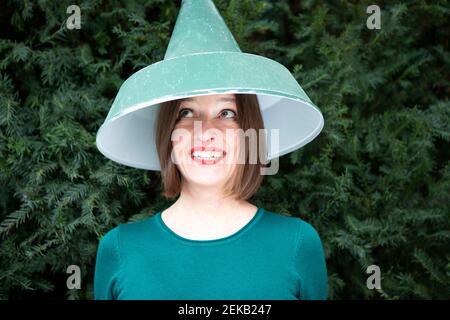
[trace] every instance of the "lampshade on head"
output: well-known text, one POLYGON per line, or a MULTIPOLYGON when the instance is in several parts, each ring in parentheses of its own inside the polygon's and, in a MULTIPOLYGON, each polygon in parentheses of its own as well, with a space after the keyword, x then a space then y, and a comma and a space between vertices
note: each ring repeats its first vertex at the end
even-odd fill
POLYGON ((319 108, 315 106, 288 69, 274 60, 258 55, 242 52, 214 4, 211 0, 183 0, 168 47, 163 60, 150 65, 131 75, 122 85, 104 122, 98 131, 96 138, 96 144, 101 153, 108 158, 123 165, 150 170, 161 170, 156 147, 154 128, 160 104, 167 101, 202 95, 221 94, 256 94, 263 118, 265 129, 269 132, 273 129, 278 129, 279 139, 277 145, 272 145, 269 136, 266 141, 267 149, 267 159, 273 159, 303 147, 317 137, 324 125, 324 120, 319 108))

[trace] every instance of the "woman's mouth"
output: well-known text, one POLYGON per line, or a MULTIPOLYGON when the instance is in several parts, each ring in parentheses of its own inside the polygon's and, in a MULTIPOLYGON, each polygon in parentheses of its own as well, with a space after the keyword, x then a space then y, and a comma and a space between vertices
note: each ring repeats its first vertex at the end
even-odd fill
POLYGON ((211 147, 207 147, 201 146, 199 147, 193 147, 191 150, 191 158, 196 162, 201 164, 210 165, 215 164, 219 161, 225 157, 226 153, 225 151, 219 148, 211 147))

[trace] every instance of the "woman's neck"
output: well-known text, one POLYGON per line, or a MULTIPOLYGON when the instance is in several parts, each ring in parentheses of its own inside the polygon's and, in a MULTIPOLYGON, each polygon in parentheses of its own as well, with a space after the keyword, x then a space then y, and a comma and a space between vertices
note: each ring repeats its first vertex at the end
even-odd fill
POLYGON ((165 210, 166 218, 176 220, 195 225, 207 224, 208 225, 221 224, 232 221, 246 221, 253 216, 257 209, 257 207, 247 201, 234 196, 225 196, 220 188, 215 188, 184 184, 183 185, 180 195, 176 202, 169 208, 165 210))

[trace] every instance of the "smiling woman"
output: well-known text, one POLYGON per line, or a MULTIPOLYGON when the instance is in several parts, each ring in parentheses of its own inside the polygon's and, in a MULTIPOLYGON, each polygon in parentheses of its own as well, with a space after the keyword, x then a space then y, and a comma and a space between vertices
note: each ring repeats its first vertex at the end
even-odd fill
POLYGON ((178 19, 164 60, 138 72, 123 84, 97 140, 99 149, 111 158, 136 167, 160 170, 164 196, 175 200, 173 204, 140 221, 120 225, 107 232, 99 243, 94 280, 94 294, 96 299, 325 299, 328 291, 325 257, 320 237, 312 226, 299 218, 271 212, 251 202, 261 185, 268 162, 311 141, 323 125, 323 118, 286 68, 268 59, 241 52, 211 0, 183 0, 178 19), (263 129, 280 130, 280 146, 268 139, 263 129), (206 45, 204 54, 197 52, 206 45))
MULTIPOLYGON (((188 99, 170 101, 162 104, 157 120, 156 128, 156 142, 161 168, 161 174, 165 197, 174 197, 180 193, 183 177, 188 177, 192 182, 212 186, 222 185, 226 194, 236 194, 243 199, 249 199, 258 189, 263 179, 259 169, 265 165, 258 156, 256 164, 249 163, 249 143, 245 144, 239 148, 237 134, 232 134, 236 139, 226 140, 227 135, 225 131, 235 131, 238 127, 244 131, 251 129, 259 130, 265 128, 256 95, 237 94, 235 95, 214 95, 200 96, 188 99), (198 166, 196 162, 190 161, 192 148, 202 148, 208 147, 221 148, 225 153, 221 163, 212 162, 219 165, 198 166), (182 143, 175 143, 176 149, 181 150, 180 155, 187 155, 188 158, 171 160, 174 146, 170 142, 174 137, 171 133, 176 129, 184 128, 187 134, 177 136, 175 140, 182 138, 182 143), (194 121, 199 122, 204 130, 194 135, 194 121), (240 152, 243 152, 245 159, 244 163, 238 163, 240 152), (234 159, 223 159, 232 155, 234 159), (180 163, 178 169, 174 162, 180 163)), ((253 142, 253 147, 264 149, 258 151, 265 155, 265 142, 258 134, 253 142)))
POLYGON ((177 100, 162 104, 156 124, 156 141, 161 167, 161 174, 165 196, 169 198, 179 196, 173 205, 143 221, 121 225, 108 232, 99 246, 94 287, 96 299, 327 299, 326 265, 321 241, 315 229, 309 224, 297 218, 283 216, 253 205, 248 201, 260 186, 263 177, 260 173, 261 163, 237 163, 238 155, 242 151, 248 161, 248 147, 236 138, 238 129, 263 129, 263 122, 256 96, 243 94, 195 96, 188 100, 177 100), (196 158, 211 158, 217 154, 217 161, 191 161, 196 158), (197 121, 203 126, 196 135, 194 126, 197 121), (181 128, 182 132, 174 137, 173 133, 181 128), (228 130, 233 134, 223 135, 228 130))

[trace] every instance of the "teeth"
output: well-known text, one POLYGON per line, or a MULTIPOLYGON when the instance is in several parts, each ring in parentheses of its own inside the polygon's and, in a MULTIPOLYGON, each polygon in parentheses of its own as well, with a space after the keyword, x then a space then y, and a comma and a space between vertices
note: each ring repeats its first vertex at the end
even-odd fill
POLYGON ((211 160, 220 158, 224 155, 223 154, 222 152, 212 151, 194 151, 192 154, 193 157, 198 159, 211 160))

